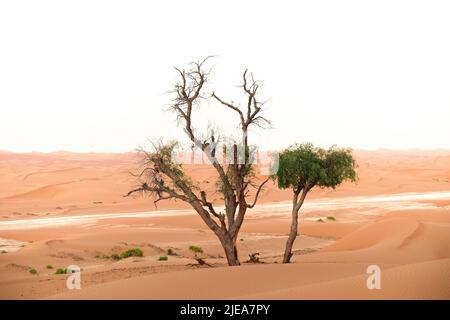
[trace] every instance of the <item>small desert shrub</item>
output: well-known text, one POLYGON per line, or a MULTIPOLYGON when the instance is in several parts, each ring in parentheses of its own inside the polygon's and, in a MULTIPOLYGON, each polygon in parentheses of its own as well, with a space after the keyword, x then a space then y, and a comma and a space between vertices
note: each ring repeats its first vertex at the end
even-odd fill
POLYGON ((166 256, 160 256, 158 260, 161 261, 168 261, 168 257, 166 256))
POLYGON ((175 253, 173 249, 171 248, 170 247, 167 251, 167 255, 175 255, 175 253))
POLYGON ((111 254, 110 258, 114 260, 119 260, 134 256, 135 257, 142 257, 144 254, 142 249, 138 248, 132 248, 121 253, 120 255, 116 253, 111 254))
POLYGON ((244 241, 244 239, 242 238, 240 238, 240 241, 244 241))
POLYGON ((189 251, 190 250, 195 253, 197 254, 198 253, 203 253, 203 249, 201 247, 192 245, 189 247, 189 251))
POLYGON ((127 258, 133 256, 138 257, 142 257, 143 255, 143 250, 139 248, 133 248, 121 253, 120 258, 122 259, 127 258))
POLYGON ((323 222, 325 221, 321 218, 320 218, 316 221, 319 222, 323 222))
POLYGON ((67 274, 68 271, 67 268, 58 268, 55 273, 56 274, 67 274))
POLYGON ((34 268, 32 268, 28 271, 32 274, 37 274, 37 270, 34 268))
POLYGON ((111 259, 116 260, 120 260, 121 258, 121 256, 119 254, 115 253, 114 253, 110 255, 111 259))
POLYGON ((3 251, 0 253, 4 254, 8 252, 6 250, 1 250, 3 251))
POLYGON ((336 221, 336 218, 332 216, 327 216, 327 219, 332 221, 336 221))
POLYGON ((46 266, 47 269, 53 269, 53 266, 49 264, 49 265, 46 266))

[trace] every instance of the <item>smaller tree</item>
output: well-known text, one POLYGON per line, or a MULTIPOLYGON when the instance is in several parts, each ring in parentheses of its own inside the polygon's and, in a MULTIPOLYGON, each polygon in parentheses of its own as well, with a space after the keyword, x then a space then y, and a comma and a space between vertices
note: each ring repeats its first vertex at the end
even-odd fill
POLYGON ((289 263, 292 256, 292 248, 298 232, 298 213, 309 191, 317 186, 323 188, 335 188, 346 180, 356 181, 356 174, 355 170, 356 164, 350 149, 343 149, 332 147, 327 150, 315 147, 309 143, 297 145, 295 145, 281 152, 279 160, 279 168, 276 174, 272 178, 277 180, 279 188, 283 189, 292 188, 293 192, 292 218, 290 232, 286 245, 283 259, 283 263, 289 263))

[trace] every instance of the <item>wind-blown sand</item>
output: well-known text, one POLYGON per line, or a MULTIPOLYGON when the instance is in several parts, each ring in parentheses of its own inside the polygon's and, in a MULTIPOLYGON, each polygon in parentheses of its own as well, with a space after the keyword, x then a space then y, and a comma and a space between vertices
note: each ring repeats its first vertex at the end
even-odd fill
MULTIPOLYGON (((135 183, 129 172, 136 166, 136 154, 79 154, 62 152, 48 154, 34 153, 28 154, 0 153, 0 251, 5 252, 0 254, 0 298, 113 299, 316 299, 450 299, 450 151, 436 151, 430 152, 356 151, 359 180, 355 185, 347 183, 336 190, 315 190, 307 200, 300 217, 300 234, 294 246, 294 263, 286 265, 280 263, 290 223, 290 190, 280 191, 271 183, 263 192, 260 203, 248 213, 239 241, 239 253, 243 266, 227 268, 219 242, 194 212, 181 202, 159 202, 156 209, 148 197, 122 197, 135 183), (68 290, 65 285, 67 275, 54 275, 56 268, 63 268, 73 263, 82 267, 82 290, 68 290), (382 270, 381 290, 369 290, 366 285, 368 265, 377 264, 382 270), (144 257, 133 257, 117 261, 105 257, 137 246, 144 250, 144 257), (205 252, 205 259, 212 267, 198 267, 188 245, 200 245, 205 252), (246 263, 249 253, 260 252, 261 265, 246 263), (160 256, 165 256, 170 247, 175 253, 165 261, 158 261, 160 256), (38 271, 36 275, 29 272, 32 267, 38 271)), ((214 171, 208 166, 187 166, 189 173, 212 192, 215 179, 214 171)))

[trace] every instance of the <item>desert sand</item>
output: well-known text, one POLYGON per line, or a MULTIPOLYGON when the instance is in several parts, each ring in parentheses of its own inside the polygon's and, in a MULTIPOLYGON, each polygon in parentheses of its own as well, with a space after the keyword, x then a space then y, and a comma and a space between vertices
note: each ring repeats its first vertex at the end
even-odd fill
MULTIPOLYGON (((387 150, 367 151, 356 150, 354 154, 358 164, 357 172, 359 177, 357 183, 346 183, 335 190, 314 190, 301 210, 299 237, 295 241, 293 263, 285 265, 280 263, 290 223, 290 190, 281 191, 271 182, 263 192, 259 204, 247 214, 238 244, 241 267, 227 267, 219 242, 195 213, 184 202, 162 201, 155 207, 150 197, 122 197, 137 183, 130 174, 136 167, 138 159, 135 153, 115 154, 80 154, 67 152, 23 154, 0 152, 0 299, 405 299, 450 299, 450 151, 391 151, 387 150), (66 285, 67 274, 56 275, 54 270, 74 264, 82 268, 80 290, 67 290, 66 285), (368 266, 376 264, 381 268, 381 290, 369 290, 366 285, 368 266), (144 257, 131 257, 117 261, 110 256, 136 246, 144 251, 144 257), (199 266, 188 249, 190 245, 202 246, 208 266, 199 266), (259 252, 262 264, 247 263, 249 254, 259 252), (168 261, 159 261, 160 256, 168 256, 168 261), (174 255, 166 255, 169 248, 174 255)), ((213 192, 216 175, 209 165, 192 165, 186 167, 189 174, 209 190, 218 206, 221 200, 213 192)))

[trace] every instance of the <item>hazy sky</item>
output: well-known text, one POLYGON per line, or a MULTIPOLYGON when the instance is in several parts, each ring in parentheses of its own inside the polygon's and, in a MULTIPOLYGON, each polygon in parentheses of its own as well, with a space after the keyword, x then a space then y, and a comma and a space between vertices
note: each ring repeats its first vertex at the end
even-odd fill
MULTIPOLYGON (((162 111, 171 96, 165 93, 176 76, 173 67, 209 55, 218 55, 211 62, 216 66, 213 73, 214 89, 225 99, 238 100, 242 71, 248 67, 258 79, 264 80, 263 98, 270 98, 266 116, 273 120, 273 129, 252 133, 254 141, 266 148, 279 148, 298 142, 309 141, 325 147, 332 144, 367 149, 450 148, 450 1, 270 1, 77 1, 16 1, 0 1, 0 150, 17 151, 128 151, 145 142, 147 138, 166 137, 183 138, 182 128, 176 127, 173 114, 162 111)), ((237 119, 214 111, 218 106, 205 105, 199 119, 222 120, 216 125, 225 131, 236 128, 237 119)))

